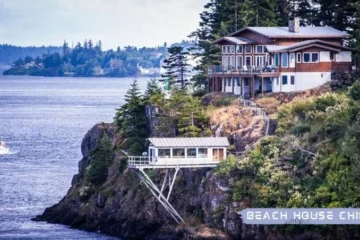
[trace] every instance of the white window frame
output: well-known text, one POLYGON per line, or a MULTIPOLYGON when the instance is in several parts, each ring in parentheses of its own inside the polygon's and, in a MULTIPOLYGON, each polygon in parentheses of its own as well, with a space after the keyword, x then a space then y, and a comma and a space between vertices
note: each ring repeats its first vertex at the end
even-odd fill
POLYGON ((237 69, 242 69, 243 65, 244 65, 243 56, 238 56, 237 55, 236 60, 237 69), (241 64, 239 64, 239 59, 241 59, 241 64))
POLYGON ((289 66, 289 54, 287 53, 282 53, 280 54, 281 60, 281 68, 288 68, 289 66), (288 56, 286 58, 287 62, 286 60, 286 67, 284 64, 285 61, 283 61, 283 56, 287 55, 285 56, 288 56))
POLYGON ((310 59, 311 63, 319 63, 320 59, 320 55, 319 52, 311 52, 310 59), (314 54, 317 54, 317 61, 313 61, 312 59, 312 55, 314 54))
POLYGON ((281 78, 281 84, 284 85, 288 85, 289 83, 289 79, 287 75, 282 75, 281 78), (283 78, 284 80, 284 76, 286 79, 286 83, 284 83, 283 78))
POLYGON ((304 52, 303 55, 303 59, 302 57, 303 63, 312 63, 311 62, 311 52, 304 52), (307 62, 305 60, 305 54, 309 54, 309 61, 307 62))
POLYGON ((266 62, 265 55, 256 55, 258 56, 254 56, 254 65, 256 66, 265 66, 265 60, 266 62), (260 60, 261 64, 259 65, 257 63, 260 58, 260 60))
POLYGON ((226 47, 226 45, 222 45, 222 53, 225 54, 226 54, 227 45, 226 47))
POLYGON ((241 54, 243 53, 243 45, 237 45, 236 49, 236 53, 241 54), (241 51, 238 50, 241 49, 241 51))
POLYGON ((290 78, 290 85, 295 85, 295 75, 291 75, 290 78), (293 84, 292 82, 292 78, 294 82, 293 84))
POLYGON ((281 54, 279 53, 275 53, 274 56, 274 62, 273 62, 275 67, 279 67, 280 66, 281 54), (278 61, 276 65, 276 56, 279 56, 277 57, 278 61))
POLYGON ((256 45, 255 48, 255 53, 262 53, 260 54, 265 53, 264 49, 265 51, 264 47, 265 49, 264 45, 256 45), (260 52, 258 52, 258 47, 261 47, 262 51, 260 52))
POLYGON ((253 65, 252 64, 252 56, 250 55, 245 55, 245 60, 244 65, 249 66, 253 65), (250 58, 250 65, 247 65, 247 58, 250 58))
POLYGON ((289 64, 289 68, 295 68, 296 61, 295 57, 296 59, 296 57, 295 53, 289 53, 288 58, 289 58, 288 60, 289 64), (290 56, 293 56, 293 60, 292 62, 292 57, 290 56))
POLYGON ((302 54, 303 53, 300 52, 296 53, 296 63, 302 63, 302 54), (299 55, 300 57, 300 62, 299 59, 299 55))
POLYGON ((252 46, 250 45, 245 45, 245 53, 247 54, 251 54, 252 52, 252 46), (247 52, 246 49, 248 47, 250 47, 250 52, 247 52))
POLYGON ((227 45, 227 53, 230 54, 231 52, 231 46, 229 45, 227 45))

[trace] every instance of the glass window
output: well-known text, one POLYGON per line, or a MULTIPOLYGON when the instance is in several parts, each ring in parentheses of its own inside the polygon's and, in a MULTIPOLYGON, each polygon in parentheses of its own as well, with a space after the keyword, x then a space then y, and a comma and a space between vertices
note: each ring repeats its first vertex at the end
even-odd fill
POLYGON ((234 53, 235 51, 235 46, 232 45, 231 48, 231 53, 234 53))
POLYGON ((240 78, 238 78, 236 79, 237 83, 237 86, 240 86, 240 78))
POLYGON ((275 67, 278 67, 279 65, 279 53, 275 53, 274 58, 275 63, 275 67))
POLYGON ((301 53, 297 53, 297 63, 301 63, 301 53))
POLYGON ((187 157, 196 157, 196 148, 188 148, 187 151, 187 157))
POLYGON ((173 158, 181 158, 185 157, 185 149, 181 148, 175 148, 177 149, 173 149, 173 158))
POLYGON ((256 53, 263 53, 264 51, 263 50, 263 46, 256 46, 256 53))
POLYGON ((170 149, 158 149, 158 157, 166 158, 170 158, 170 149))
POLYGON ((286 53, 282 53, 281 56, 281 67, 286 68, 288 67, 288 54, 286 53))
POLYGON ((199 148, 198 151, 198 157, 201 158, 207 158, 208 156, 208 149, 206 148, 199 148))
POLYGON ((247 53, 251 53, 251 45, 246 45, 245 48, 245 52, 247 53))
POLYGON ((246 63, 244 63, 248 66, 249 66, 253 65, 251 63, 251 56, 247 56, 245 57, 246 63))
POLYGON ((282 76, 282 85, 287 85, 288 79, 289 78, 285 75, 286 76, 282 76))
POLYGON ((333 61, 334 59, 334 53, 332 52, 330 52, 330 60, 333 61))
POLYGON ((311 59, 313 63, 315 63, 319 61, 319 54, 317 53, 312 53, 311 55, 311 59))
POLYGON ((237 53, 243 53, 243 46, 239 45, 238 47, 237 45, 237 53))
POLYGON ((227 46, 227 53, 229 54, 231 52, 230 47, 232 46, 227 46))
POLYGON ((294 85, 295 83, 295 76, 291 76, 291 85, 294 85))
POLYGON ((231 78, 228 78, 227 81, 228 85, 227 83, 227 86, 231 86, 231 78))
POLYGON ((310 53, 304 53, 303 56, 303 62, 305 63, 309 63, 310 61, 310 53))
POLYGON ((222 46, 222 52, 225 53, 226 53, 226 46, 222 46))
POLYGON ((242 56, 238 56, 237 59, 237 63, 238 69, 241 69, 243 65, 243 61, 241 60, 243 60, 242 56))

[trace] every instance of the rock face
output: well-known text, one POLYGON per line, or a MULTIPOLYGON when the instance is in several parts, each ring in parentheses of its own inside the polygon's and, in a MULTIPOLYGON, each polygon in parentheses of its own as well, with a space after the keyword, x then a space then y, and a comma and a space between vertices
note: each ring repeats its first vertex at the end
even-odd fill
MULTIPOLYGON (((64 224, 76 228, 91 231, 96 231, 129 239, 226 239, 240 235, 241 226, 240 218, 235 216, 235 212, 231 202, 228 203, 228 181, 217 177, 208 169, 180 170, 171 196, 169 200, 189 225, 198 225, 196 228, 175 225, 174 221, 140 181, 134 171, 128 169, 121 174, 119 170, 120 157, 116 156, 110 169, 106 182, 100 187, 91 186, 84 178, 84 174, 91 161, 90 152, 95 149, 101 137, 105 133, 116 143, 120 138, 115 132, 113 124, 97 124, 85 136, 82 143, 82 149, 83 158, 79 163, 79 173, 73 177, 72 185, 67 194, 58 204, 46 209, 42 215, 38 216, 33 220, 64 224), (212 234, 216 229, 216 233, 212 234)), ((160 183, 160 177, 165 174, 158 169, 152 176, 153 181, 160 183)))

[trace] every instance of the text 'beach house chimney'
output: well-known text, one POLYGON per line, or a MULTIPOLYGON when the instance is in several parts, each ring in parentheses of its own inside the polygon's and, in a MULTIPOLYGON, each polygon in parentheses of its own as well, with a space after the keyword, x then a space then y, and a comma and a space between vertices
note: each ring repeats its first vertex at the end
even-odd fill
POLYGON ((298 33, 300 32, 300 18, 298 17, 292 17, 290 18, 289 19, 289 32, 298 33))

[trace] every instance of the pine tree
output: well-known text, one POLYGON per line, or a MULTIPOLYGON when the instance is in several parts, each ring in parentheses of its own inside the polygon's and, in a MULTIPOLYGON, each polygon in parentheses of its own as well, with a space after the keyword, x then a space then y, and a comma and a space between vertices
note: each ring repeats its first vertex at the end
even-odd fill
POLYGON ((187 78, 187 74, 189 71, 189 66, 190 66, 187 62, 187 57, 189 56, 189 52, 184 49, 183 47, 179 46, 174 46, 169 48, 168 49, 169 56, 165 61, 164 59, 165 66, 162 66, 166 69, 166 73, 161 77, 168 79, 169 80, 170 88, 175 84, 173 83, 180 83, 181 90, 185 88, 188 80, 185 78, 187 78))
POLYGON ((162 92, 160 87, 159 87, 158 83, 156 79, 151 79, 151 80, 147 82, 147 88, 145 92, 144 99, 147 103, 149 101, 152 96, 159 94, 162 92))
POLYGON ((101 185, 106 180, 108 173, 108 169, 111 165, 113 161, 114 157, 114 152, 112 149, 112 144, 106 133, 104 133, 96 149, 92 152, 91 151, 91 156, 92 160, 86 172, 86 180, 95 185, 101 185))

